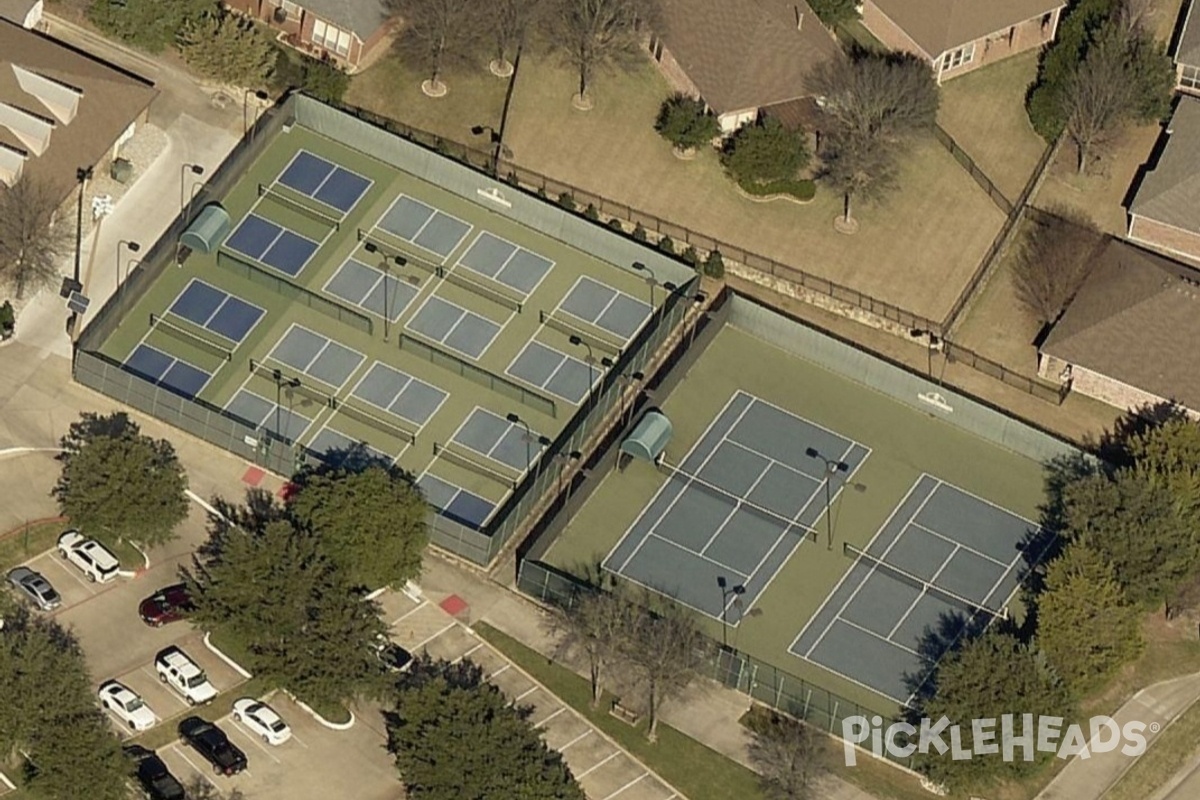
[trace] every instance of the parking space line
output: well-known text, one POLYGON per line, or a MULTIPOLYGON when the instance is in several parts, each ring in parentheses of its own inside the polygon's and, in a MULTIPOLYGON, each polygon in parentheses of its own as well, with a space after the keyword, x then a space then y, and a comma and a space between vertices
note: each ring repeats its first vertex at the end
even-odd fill
POLYGON ((490 681, 495 677, 501 674, 509 669, 511 665, 510 663, 506 663, 495 671, 487 675, 484 679, 490 681))
POLYGON ((143 666, 139 669, 156 682, 162 684, 167 694, 171 696, 185 708, 194 708, 184 699, 171 687, 155 672, 150 670, 148 667, 143 666))
POLYGON ((469 658, 475 652, 484 647, 484 643, 478 643, 468 651, 451 662, 453 664, 457 664, 465 659, 469 658))
POLYGON ((411 649, 415 651, 421 649, 430 642, 452 629, 459 623, 455 622, 451 622, 443 628, 412 647, 411 649))
POLYGON ((291 739, 296 742, 301 746, 306 749, 310 748, 304 741, 297 736, 293 729, 293 733, 291 739))
POLYGON ((565 705, 553 712, 543 720, 534 725, 535 728, 539 728, 543 726, 565 711, 565 705))
POLYGON ((280 759, 273 754, 258 738, 251 735, 238 723, 233 721, 231 717, 227 717, 228 722, 227 726, 241 734, 242 738, 249 740, 255 746, 277 763, 281 763, 280 759))
POLYGON ((604 800, 610 800, 623 792, 627 789, 636 784, 645 778, 651 773, 647 772, 643 772, 640 776, 630 781, 603 799, 604 800))
POLYGON ((576 776, 577 780, 581 780, 589 774, 610 761, 622 754, 620 750, 615 750, 609 755, 596 764, 576 776))
POLYGON ((534 686, 517 696, 513 701, 514 705, 518 701, 522 700, 527 696, 538 690, 539 686, 535 684, 534 686))
POLYGON ((584 738, 592 734, 593 729, 589 727, 589 728, 570 741, 558 748, 560 753, 564 753, 570 747, 584 738))
POLYGON ((177 744, 171 746, 173 751, 195 771, 198 776, 220 793, 220 787, 207 776, 206 772, 200 769, 183 751, 183 747, 177 744))
POLYGON ((428 601, 422 600, 420 603, 391 622, 389 627, 393 627, 406 618, 428 604, 428 601))

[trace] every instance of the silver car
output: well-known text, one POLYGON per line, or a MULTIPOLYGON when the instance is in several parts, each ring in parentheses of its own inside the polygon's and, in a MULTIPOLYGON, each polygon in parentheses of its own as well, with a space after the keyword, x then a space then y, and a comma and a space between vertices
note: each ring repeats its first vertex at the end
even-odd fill
POLYGON ((28 599, 38 608, 44 611, 51 611, 59 607, 62 601, 61 596, 41 574, 27 567, 22 566, 12 569, 7 576, 7 580, 17 591, 28 599))

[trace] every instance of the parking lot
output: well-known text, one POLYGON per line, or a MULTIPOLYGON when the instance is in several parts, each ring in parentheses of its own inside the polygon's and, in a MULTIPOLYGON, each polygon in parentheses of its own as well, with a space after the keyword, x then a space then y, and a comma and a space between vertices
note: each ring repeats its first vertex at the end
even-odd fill
POLYGON ((483 668, 488 681, 496 685, 517 705, 532 707, 531 721, 543 731, 547 745, 560 751, 590 800, 670 800, 681 796, 639 762, 470 630, 445 613, 439 606, 426 600, 415 601, 401 594, 389 594, 379 598, 392 628, 393 639, 414 653, 426 652, 431 656, 452 661, 468 658, 483 668))

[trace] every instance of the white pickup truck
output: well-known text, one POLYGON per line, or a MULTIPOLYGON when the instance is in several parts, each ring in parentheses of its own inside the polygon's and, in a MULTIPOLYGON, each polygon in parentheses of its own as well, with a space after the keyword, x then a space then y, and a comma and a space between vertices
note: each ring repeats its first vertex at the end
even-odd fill
POLYGON ((210 682, 202 669, 183 651, 177 647, 172 646, 160 651, 155 657, 155 668, 161 681, 171 686, 185 698, 190 705, 206 704, 216 697, 218 692, 210 682))

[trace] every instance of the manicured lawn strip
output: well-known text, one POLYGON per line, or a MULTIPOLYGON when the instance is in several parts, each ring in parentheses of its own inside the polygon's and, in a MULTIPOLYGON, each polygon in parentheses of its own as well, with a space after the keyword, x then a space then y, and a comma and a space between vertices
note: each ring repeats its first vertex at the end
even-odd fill
POLYGON ((24 529, 19 529, 0 541, 0 571, 4 572, 27 561, 31 558, 54 548, 61 533, 69 527, 68 523, 57 521, 31 524, 24 529))
POLYGON ((653 770, 663 779, 692 800, 736 797, 745 800, 755 800, 764 797, 759 788, 757 776, 753 772, 666 725, 659 723, 657 743, 649 743, 644 736, 644 720, 635 729, 605 712, 613 698, 606 695, 599 709, 590 708, 590 689, 586 680, 485 623, 479 623, 473 627, 477 633, 592 723, 653 770))
POLYGON ((1194 704, 1181 717, 1151 740, 1149 748, 1105 795, 1106 800, 1140 800, 1151 795, 1162 786, 1195 755, 1200 737, 1200 704, 1194 704))

